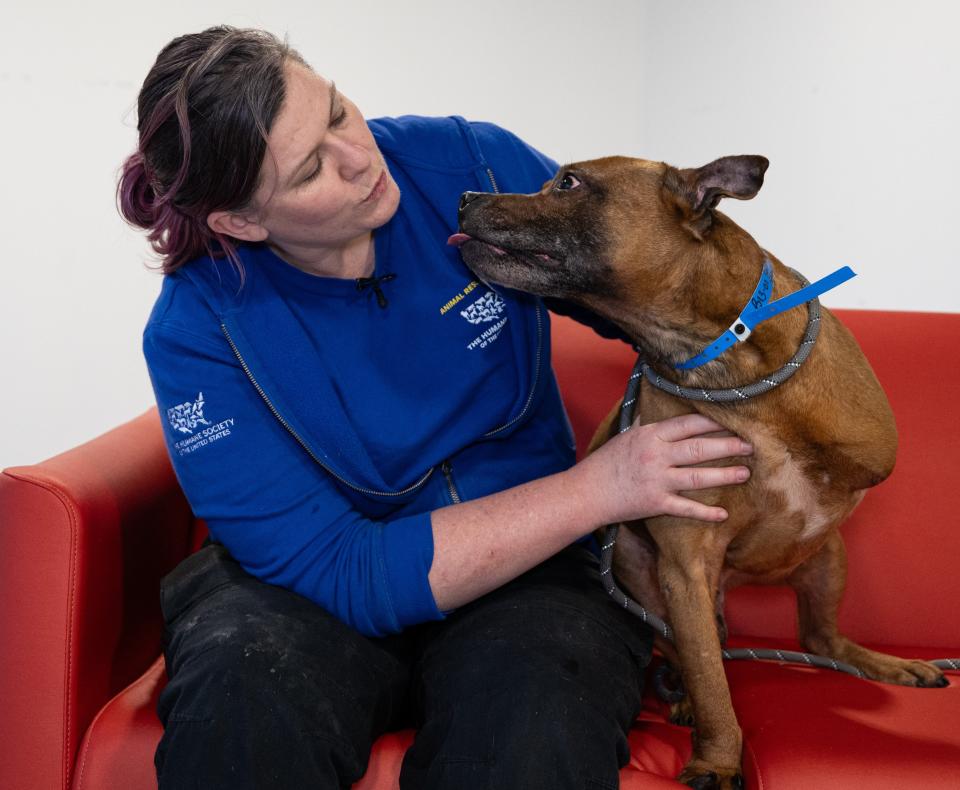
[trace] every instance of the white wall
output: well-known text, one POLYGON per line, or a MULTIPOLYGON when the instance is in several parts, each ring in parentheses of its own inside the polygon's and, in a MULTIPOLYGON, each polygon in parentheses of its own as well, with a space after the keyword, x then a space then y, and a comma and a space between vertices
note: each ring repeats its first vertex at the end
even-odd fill
POLYGON ((694 167, 723 155, 747 153, 765 154, 771 162, 762 191, 749 204, 728 200, 720 207, 748 229, 759 243, 812 280, 848 263, 859 275, 821 300, 829 306, 898 310, 960 311, 960 277, 955 196, 960 170, 960 62, 957 44, 960 4, 953 2, 901 2, 856 0, 800 2, 727 1, 648 3, 643 40, 643 157, 694 167))
POLYGON ((246 0, 133 4, 102 0, 81 5, 48 3, 22 6, 5 21, 0 63, 2 169, 0 218, 5 254, 0 266, 0 467, 37 462, 107 430, 154 404, 140 348, 141 330, 159 287, 159 276, 143 267, 151 258, 143 236, 124 225, 113 203, 118 166, 136 144, 136 95, 158 51, 173 37, 218 23, 262 27, 289 38, 315 68, 335 80, 368 117, 405 113, 454 114, 501 123, 562 162, 621 152, 692 167, 729 153, 763 153, 773 161, 758 199, 724 207, 768 248, 812 279, 849 262, 861 275, 823 300, 830 306, 953 311, 960 309, 956 248, 949 237, 960 134, 958 66, 949 47, 960 13, 947 2, 798 4, 786 2, 675 2, 486 0, 482 2, 253 2, 246 0))

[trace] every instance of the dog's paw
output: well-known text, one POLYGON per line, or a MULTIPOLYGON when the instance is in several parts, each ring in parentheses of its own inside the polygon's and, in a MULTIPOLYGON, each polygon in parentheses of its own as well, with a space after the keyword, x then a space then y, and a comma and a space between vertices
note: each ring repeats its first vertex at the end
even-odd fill
POLYGON ((899 668, 898 675, 903 678, 900 682, 906 685, 913 685, 917 687, 944 687, 950 684, 944 674, 933 664, 925 661, 915 660, 905 660, 899 668))
POLYGON ((932 681, 927 677, 922 677, 918 678, 915 684, 918 687, 932 687, 943 688, 950 685, 948 678, 941 672, 939 675, 934 677, 932 681))
POLYGON ((684 700, 687 696, 683 685, 681 676, 677 669, 665 662, 658 666, 653 678, 654 687, 660 699, 673 705, 684 700))
POLYGON ((713 772, 708 772, 697 776, 684 782, 688 786, 697 790, 719 790, 719 778, 717 774, 713 772))
POLYGON ((734 770, 708 767, 701 761, 695 759, 688 764, 678 778, 678 781, 696 790, 743 790, 745 786, 743 778, 739 772, 734 770))
POLYGON ((695 718, 693 712, 692 704, 688 695, 681 700, 670 705, 670 713, 669 720, 671 724, 687 727, 695 727, 695 718))
POLYGON ((942 688, 949 685, 949 681, 941 670, 931 663, 921 660, 901 659, 890 656, 882 656, 886 661, 877 662, 877 665, 866 668, 868 676, 876 680, 895 684, 926 688, 942 688))

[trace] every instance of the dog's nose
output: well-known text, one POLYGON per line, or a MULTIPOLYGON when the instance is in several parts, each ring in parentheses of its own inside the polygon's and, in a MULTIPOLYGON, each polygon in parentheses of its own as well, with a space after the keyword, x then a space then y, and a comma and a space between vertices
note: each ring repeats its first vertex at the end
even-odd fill
POLYGON ((461 215, 469 203, 480 197, 483 193, 468 191, 462 194, 460 199, 458 213, 461 215))

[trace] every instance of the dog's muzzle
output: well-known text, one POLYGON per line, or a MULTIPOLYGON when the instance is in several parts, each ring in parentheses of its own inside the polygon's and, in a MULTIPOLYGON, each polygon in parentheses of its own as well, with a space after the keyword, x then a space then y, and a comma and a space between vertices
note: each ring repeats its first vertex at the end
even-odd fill
POLYGON ((464 211, 470 203, 483 196, 485 193, 468 191, 461 194, 458 210, 458 220, 462 222, 464 211))

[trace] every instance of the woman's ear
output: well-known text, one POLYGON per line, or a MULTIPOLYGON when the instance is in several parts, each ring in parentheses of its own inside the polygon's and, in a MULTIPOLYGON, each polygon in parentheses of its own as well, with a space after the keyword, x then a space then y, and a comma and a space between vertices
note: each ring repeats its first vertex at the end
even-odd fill
POLYGON ((257 242, 265 240, 269 234, 266 228, 247 218, 237 213, 225 211, 214 211, 207 216, 207 224, 215 232, 238 239, 251 242, 257 242))

